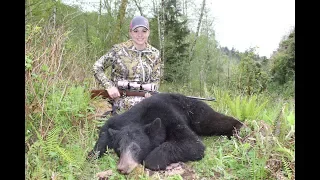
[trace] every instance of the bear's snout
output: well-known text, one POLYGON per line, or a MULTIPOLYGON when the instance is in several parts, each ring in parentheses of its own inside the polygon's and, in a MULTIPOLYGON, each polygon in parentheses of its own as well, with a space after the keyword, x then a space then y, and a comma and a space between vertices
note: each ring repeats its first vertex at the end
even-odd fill
POLYGON ((139 163, 137 162, 133 156, 137 153, 132 151, 132 146, 133 146, 137 149, 136 145, 137 144, 133 143, 125 151, 121 153, 119 161, 117 166, 117 170, 122 174, 129 174, 134 168, 138 166, 139 163))
POLYGON ((132 157, 129 152, 126 153, 121 155, 120 159, 117 166, 117 170, 122 174, 129 174, 138 164, 132 157))

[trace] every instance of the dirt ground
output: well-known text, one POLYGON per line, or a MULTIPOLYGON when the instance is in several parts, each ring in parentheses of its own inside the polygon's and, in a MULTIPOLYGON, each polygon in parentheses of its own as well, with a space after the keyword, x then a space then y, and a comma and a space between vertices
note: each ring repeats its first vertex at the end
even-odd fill
POLYGON ((162 180, 166 179, 166 177, 174 175, 180 175, 183 179, 184 180, 194 180, 199 179, 196 175, 195 171, 189 166, 187 164, 180 162, 176 163, 174 163, 170 165, 165 169, 167 170, 159 171, 152 171, 148 169, 145 169, 145 171, 151 178, 152 179, 157 179, 162 180))
MULTIPOLYGON (((128 176, 127 174, 127 179, 139 179, 139 176, 143 174, 147 175, 150 179, 151 180, 166 180, 170 176, 176 175, 180 175, 183 179, 184 180, 197 180, 199 179, 196 175, 195 171, 186 164, 181 162, 177 163, 174 163, 170 165, 165 169, 167 170, 157 171, 153 171, 145 168, 144 169, 142 165, 140 165, 133 170, 128 176)), ((106 171, 100 172, 96 174, 99 180, 106 180, 113 174, 112 170, 108 170, 106 171)))

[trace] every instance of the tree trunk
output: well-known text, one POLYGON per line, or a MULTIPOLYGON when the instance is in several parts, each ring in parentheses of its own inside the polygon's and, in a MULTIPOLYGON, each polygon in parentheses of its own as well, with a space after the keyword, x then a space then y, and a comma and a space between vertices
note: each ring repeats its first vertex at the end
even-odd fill
POLYGON ((230 59, 227 59, 228 63, 227 72, 227 84, 228 82, 227 86, 229 89, 230 85, 230 71, 229 73, 230 69, 229 71, 230 67, 230 59))
MULTIPOLYGON (((193 56, 194 47, 196 43, 198 37, 199 31, 201 24, 201 22, 202 18, 205 5, 205 0, 203 0, 201 11, 198 24, 195 38, 194 42, 191 45, 191 47, 189 55, 189 59, 188 64, 189 62, 189 67, 190 67, 193 56)), ((189 81, 190 80, 191 72, 189 72, 189 77, 188 75, 187 81, 189 81)))
POLYGON ((187 15, 188 14, 187 11, 187 2, 188 4, 187 0, 185 2, 185 14, 187 15))
MULTIPOLYGON (((86 40, 89 45, 90 43, 89 31, 88 22, 88 17, 87 13, 84 13, 85 19, 85 28, 86 40)), ((90 49, 89 46, 86 46, 86 54, 88 57, 90 53, 90 49)))
POLYGON ((135 3, 140 13, 140 15, 146 17, 143 12, 140 4, 138 4, 137 0, 134 0, 135 3))
POLYGON ((157 18, 158 24, 158 34, 159 42, 160 52, 160 56, 162 59, 163 60, 164 60, 162 56, 163 48, 163 44, 162 40, 163 42, 161 31, 162 33, 161 29, 161 25, 160 12, 160 8, 158 8, 158 14, 157 18))
POLYGON ((189 63, 191 62, 193 55, 194 51, 194 47, 196 43, 199 33, 200 28, 203 15, 205 4, 205 0, 203 0, 201 11, 199 19, 197 28, 196 35, 194 42, 191 44, 191 48, 189 58, 189 63))
POLYGON ((219 86, 219 79, 220 81, 219 76, 219 69, 218 69, 221 56, 219 53, 219 55, 216 63, 216 67, 217 79, 217 86, 219 86))
POLYGON ((104 7, 107 11, 107 13, 110 17, 112 12, 110 1, 109 3, 109 0, 104 0, 104 7))
MULTIPOLYGON (((110 0, 104 0, 104 7, 107 11, 107 19, 108 19, 106 23, 107 23, 107 25, 108 29, 112 29, 113 21, 112 23, 113 19, 111 4, 110 0)), ((110 43, 112 40, 112 38, 109 38, 110 36, 113 37, 114 32, 109 30, 105 35, 104 41, 109 43, 111 44, 108 47, 107 45, 105 50, 106 50, 111 47, 112 44, 110 43)))
POLYGON ((56 0, 52 0, 55 2, 54 4, 53 11, 52 19, 53 27, 54 30, 56 27, 56 11, 57 11, 56 7, 56 2, 57 4, 56 0))
POLYGON ((100 0, 99 5, 99 10, 97 22, 97 35, 99 35, 99 27, 101 12, 102 4, 102 0, 100 0))
MULTIPOLYGON (((205 74, 207 75, 209 65, 210 57, 210 48, 209 37, 210 39, 209 35, 209 31, 208 18, 207 18, 208 16, 206 15, 206 24, 207 28, 206 26, 207 41, 207 54, 206 58, 205 65, 204 67, 208 67, 204 69, 206 69, 205 74)), ((205 78, 205 82, 207 82, 207 78, 205 78)))
POLYGON ((160 24, 159 28, 161 28, 157 31, 159 31, 160 48, 161 58, 163 62, 164 63, 165 63, 164 52, 165 54, 164 50, 164 46, 165 40, 164 40, 165 24, 164 13, 165 13, 164 9, 165 4, 165 0, 161 0, 161 6, 159 12, 160 19, 158 16, 160 24), (161 14, 160 12, 161 9, 161 14))
POLYGON ((182 14, 185 15, 185 0, 182 0, 182 14))
POLYGON ((127 5, 128 1, 129 0, 122 0, 121 3, 119 10, 118 16, 117 17, 117 21, 115 29, 115 32, 112 40, 112 44, 114 44, 119 43, 120 39, 119 39, 120 37, 121 27, 123 23, 124 18, 127 5))

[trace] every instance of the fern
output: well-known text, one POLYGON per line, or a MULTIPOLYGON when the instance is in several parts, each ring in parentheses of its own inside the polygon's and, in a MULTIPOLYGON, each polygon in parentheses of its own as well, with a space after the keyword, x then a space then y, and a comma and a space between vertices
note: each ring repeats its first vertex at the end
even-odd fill
POLYGON ((295 116, 294 111, 291 110, 290 112, 286 112, 284 113, 289 115, 284 115, 285 117, 286 122, 289 122, 287 123, 286 124, 288 128, 287 132, 288 130, 288 132, 284 139, 287 140, 291 138, 293 135, 294 137, 295 129, 295 116))
POLYGON ((232 114, 236 116, 236 112, 235 107, 236 109, 235 103, 233 103, 229 95, 226 95, 225 98, 230 110, 232 114))
POLYGON ((232 100, 231 99, 228 95, 227 97, 227 101, 229 108, 231 112, 231 114, 232 114, 237 117, 241 120, 243 120, 241 111, 240 106, 240 95, 239 97, 238 95, 234 101, 232 100))
POLYGON ((241 106, 240 108, 241 104, 240 98, 241 100, 240 96, 237 96, 236 100, 235 101, 235 107, 236 115, 240 120, 244 120, 244 119, 243 115, 241 111, 241 106))
POLYGON ((250 165, 249 169, 248 170, 250 175, 250 179, 256 179, 256 172, 257 174, 256 170, 257 166, 256 168, 257 163, 256 160, 257 160, 256 158, 256 154, 254 150, 252 150, 248 152, 248 159, 249 157, 248 161, 250 165))
POLYGON ((282 155, 281 159, 285 173, 289 179, 292 179, 292 173, 293 175, 292 170, 290 167, 290 162, 288 162, 282 155))
POLYGON ((52 156, 59 155, 62 159, 68 163, 75 165, 76 163, 74 159, 70 153, 65 149, 61 147, 60 146, 60 142, 57 140, 61 139, 60 134, 61 130, 62 131, 61 127, 57 126, 58 127, 55 127, 51 130, 49 132, 47 136, 45 141, 44 148, 43 148, 46 154, 47 155, 52 156))
POLYGON ((74 159, 69 152, 65 149, 58 146, 56 146, 57 151, 62 157, 65 161, 74 165, 75 165, 77 164, 74 159))
POLYGON ((295 159, 295 155, 294 151, 280 145, 281 144, 277 141, 276 141, 278 146, 280 146, 274 150, 277 150, 275 151, 281 152, 288 158, 289 158, 290 161, 294 161, 295 159))
POLYGON ((288 115, 286 117, 287 122, 289 122, 289 125, 294 126, 295 124, 295 116, 294 111, 290 111, 288 115))
MULTIPOLYGON (((41 135, 34 126, 32 122, 30 120, 30 123, 29 123, 36 135, 38 140, 31 145, 27 153, 27 165, 29 170, 27 171, 26 176, 27 176, 26 179, 46 179, 46 170, 47 170, 45 166, 46 164, 47 163, 42 160, 42 152, 44 152, 43 146, 44 148, 46 144, 41 135)), ((28 116, 31 117, 29 118, 33 120, 32 116, 28 116)))
POLYGON ((242 97, 239 95, 233 100, 232 101, 230 97, 227 97, 227 102, 232 114, 237 117, 241 120, 250 119, 256 119, 262 111, 263 107, 264 109, 268 102, 266 99, 262 104, 259 105, 257 100, 257 96, 255 95, 251 96, 249 100, 247 97, 240 98, 242 97))
POLYGON ((249 100, 249 101, 243 104, 245 104, 244 108, 245 106, 245 112, 244 110, 245 117, 250 118, 250 119, 253 118, 254 118, 255 113, 254 115, 255 109, 254 111, 256 104, 256 100, 257 98, 254 94, 249 100))
POLYGON ((264 109, 268 103, 268 100, 264 100, 264 101, 260 106, 256 105, 254 109, 255 109, 254 112, 254 117, 255 119, 258 115, 259 114, 263 111, 261 110, 264 109))
POLYGON ((281 110, 278 115, 274 122, 274 133, 277 138, 283 143, 284 143, 294 135, 295 131, 294 112, 292 111, 288 112, 288 104, 286 103, 285 102, 282 106, 281 110))
POLYGON ((54 152, 56 148, 59 144, 58 139, 60 139, 59 136, 60 131, 61 133, 61 128, 58 126, 54 127, 53 129, 49 131, 45 141, 44 152, 45 150, 46 154, 50 154, 50 152, 54 152))
POLYGON ((258 157, 258 152, 254 147, 253 150, 248 152, 250 167, 249 171, 251 179, 265 179, 266 173, 265 167, 266 163, 266 158, 262 157, 258 157))

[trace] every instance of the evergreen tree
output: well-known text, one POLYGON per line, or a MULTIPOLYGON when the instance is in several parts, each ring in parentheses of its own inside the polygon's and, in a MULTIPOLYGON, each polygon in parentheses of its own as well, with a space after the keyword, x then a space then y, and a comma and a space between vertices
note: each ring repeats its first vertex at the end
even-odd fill
POLYGON ((165 56, 164 63, 165 61, 164 80, 170 82, 174 82, 178 80, 180 81, 184 81, 189 71, 188 62, 188 53, 189 43, 185 41, 190 32, 187 27, 187 20, 182 14, 179 5, 176 0, 170 0, 165 3, 165 13, 164 17, 165 23, 165 33, 164 31, 165 39, 165 43, 164 47, 165 51, 165 56))

